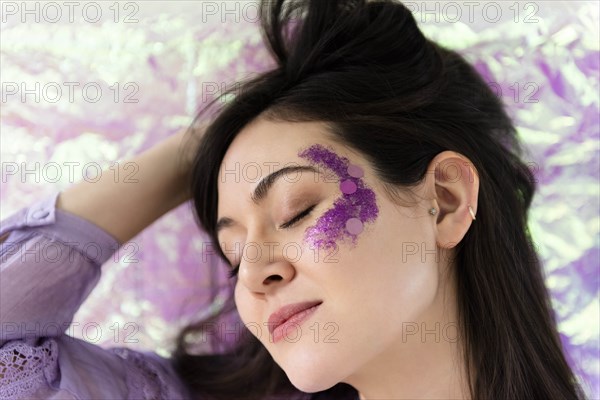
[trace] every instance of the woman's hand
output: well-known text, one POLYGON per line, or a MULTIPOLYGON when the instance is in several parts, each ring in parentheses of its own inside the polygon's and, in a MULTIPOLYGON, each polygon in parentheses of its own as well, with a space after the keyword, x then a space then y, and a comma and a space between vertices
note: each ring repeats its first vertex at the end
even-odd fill
POLYGON ((183 130, 169 137, 130 160, 118 163, 118 173, 112 170, 102 174, 97 182, 81 181, 60 193, 56 204, 57 208, 73 213, 97 225, 112 235, 122 244, 128 241, 167 212, 188 200, 190 196, 188 189, 188 177, 199 139, 205 127, 199 127, 192 130, 183 130))

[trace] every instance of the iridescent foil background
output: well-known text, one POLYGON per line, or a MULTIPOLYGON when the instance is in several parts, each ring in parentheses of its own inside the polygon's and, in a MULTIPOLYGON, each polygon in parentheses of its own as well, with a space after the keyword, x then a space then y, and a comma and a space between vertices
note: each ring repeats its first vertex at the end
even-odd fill
MULTIPOLYGON (((2 82, 1 127, 2 182, 1 187, 1 218, 82 178, 82 166, 94 162, 107 169, 113 161, 124 161, 190 123, 195 111, 238 79, 264 70, 272 65, 257 29, 257 8, 255 2, 219 1, 77 2, 71 9, 63 3, 30 2, 26 3, 5 1, 2 5, 0 76, 2 82), (52 162, 64 167, 59 178, 47 165, 52 162), (66 162, 80 163, 70 175, 66 162), (19 86, 18 94, 11 94, 11 83, 19 86), (102 95, 95 101, 97 87, 101 87, 102 95), (22 88, 31 92, 22 98, 22 88), (14 174, 8 165, 19 167, 14 174)), ((563 342, 571 362, 591 398, 600 398, 599 215, 599 7, 597 2, 420 2, 407 2, 426 35, 466 55, 506 103, 529 152, 526 161, 530 164, 540 187, 532 205, 530 227, 543 260, 563 342)), ((71 334, 103 346, 128 346, 169 356, 177 329, 205 313, 210 281, 225 279, 223 272, 208 272, 218 261, 201 253, 206 237, 195 225, 188 203, 155 222, 103 266, 101 281, 75 317, 71 334)))

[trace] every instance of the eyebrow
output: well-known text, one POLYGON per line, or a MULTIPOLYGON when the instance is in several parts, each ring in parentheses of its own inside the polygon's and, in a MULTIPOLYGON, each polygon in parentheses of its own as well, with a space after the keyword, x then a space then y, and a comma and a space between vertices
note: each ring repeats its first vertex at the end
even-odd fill
MULTIPOLYGON (((311 166, 303 165, 296 166, 289 166, 278 170, 270 174, 259 182, 251 196, 251 200, 256 204, 259 204, 263 199, 267 197, 269 191, 276 181, 286 174, 294 172, 304 172, 309 171, 315 173, 320 173, 317 169, 311 166)), ((236 223, 234 220, 228 217, 221 217, 216 224, 216 235, 223 229, 231 226, 236 223)))

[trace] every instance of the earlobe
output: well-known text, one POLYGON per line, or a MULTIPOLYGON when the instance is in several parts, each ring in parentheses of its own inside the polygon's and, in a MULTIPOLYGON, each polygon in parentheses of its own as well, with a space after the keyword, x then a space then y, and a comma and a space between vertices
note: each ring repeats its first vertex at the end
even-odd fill
POLYGON ((434 217, 436 221, 436 240, 439 247, 451 249, 462 240, 475 218, 479 186, 479 178, 472 163, 464 155, 451 151, 445 151, 438 154, 429 164, 430 176, 435 178, 434 186, 435 190, 434 198, 437 211, 434 217))

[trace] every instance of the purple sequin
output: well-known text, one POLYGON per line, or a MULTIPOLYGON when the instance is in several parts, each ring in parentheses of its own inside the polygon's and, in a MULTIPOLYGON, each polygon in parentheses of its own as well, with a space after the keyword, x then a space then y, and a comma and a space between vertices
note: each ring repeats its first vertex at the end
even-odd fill
POLYGON ((352 177, 357 178, 361 178, 364 176, 364 172, 361 167, 360 167, 356 165, 349 165, 347 169, 347 173, 352 177))
POLYGON ((359 219, 355 218, 350 218, 346 223, 346 230, 350 233, 356 235, 357 235, 362 232, 364 228, 363 224, 359 219))
POLYGON ((355 193, 357 189, 357 185, 351 180, 347 179, 340 184, 340 188, 343 194, 351 194, 355 193))
POLYGON ((329 250, 336 248, 338 242, 350 238, 353 246, 356 245, 357 235, 362 232, 365 223, 374 221, 378 214, 375 192, 367 187, 361 178, 364 174, 363 170, 358 166, 350 164, 347 158, 339 156, 329 149, 321 145, 316 144, 300 152, 299 157, 309 160, 312 164, 329 169, 335 173, 340 181, 340 189, 343 195, 336 199, 332 208, 328 210, 317 220, 316 224, 308 228, 305 234, 305 241, 311 243, 315 248, 329 250))

